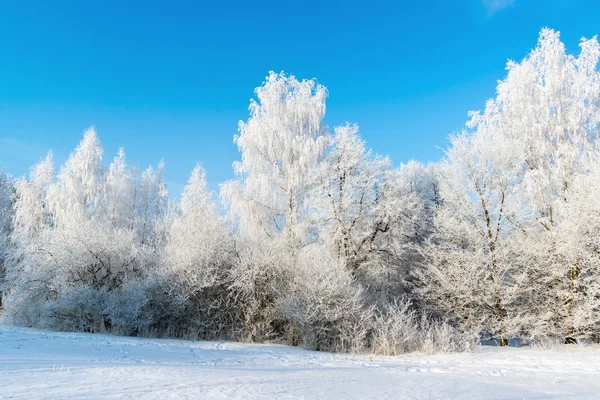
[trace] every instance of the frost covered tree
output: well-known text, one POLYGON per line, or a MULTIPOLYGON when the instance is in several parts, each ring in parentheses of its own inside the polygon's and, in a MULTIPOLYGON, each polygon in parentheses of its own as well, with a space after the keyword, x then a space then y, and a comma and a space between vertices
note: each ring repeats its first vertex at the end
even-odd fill
MULTIPOLYGON (((534 236, 538 245, 546 249, 537 252, 548 254, 545 260, 539 259, 535 262, 537 269, 546 264, 545 271, 537 271, 546 278, 538 277, 531 285, 541 281, 549 282, 544 290, 557 300, 552 307, 556 310, 552 323, 569 339, 575 333, 572 325, 575 297, 563 295, 578 286, 579 266, 568 262, 556 240, 559 221, 556 217, 556 211, 570 201, 570 187, 580 174, 587 171, 590 158, 594 159, 600 130, 600 76, 597 70, 600 49, 596 38, 581 41, 581 51, 578 57, 566 54, 558 32, 546 28, 541 32, 537 47, 520 63, 509 62, 507 78, 498 84, 497 98, 487 103, 484 114, 473 114, 473 124, 477 125, 494 123, 498 135, 503 135, 514 144, 513 150, 521 153, 519 179, 515 182, 517 195, 511 207, 515 210, 516 217, 514 221, 524 235, 534 236)), ((546 318, 542 313, 537 318, 546 318)))
POLYGON ((127 165, 124 149, 120 148, 117 155, 106 171, 103 195, 103 200, 105 215, 102 217, 111 222, 109 223, 114 227, 125 228, 129 227, 131 218, 130 214, 130 210, 135 207, 133 195, 134 195, 136 177, 127 165))
POLYGON ((315 187, 314 206, 318 211, 316 217, 324 219, 320 234, 323 240, 335 249, 336 256, 343 260, 352 271, 372 257, 373 244, 379 234, 385 233, 388 229, 385 219, 381 214, 381 204, 384 194, 386 173, 392 168, 388 159, 374 156, 367 150, 364 141, 358 136, 358 125, 347 125, 336 127, 329 153, 320 167, 317 178, 319 185, 315 187))
POLYGON ((139 284, 151 265, 157 263, 148 252, 142 251, 135 232, 126 224, 130 198, 127 194, 132 179, 124 164, 124 155, 121 151, 115 162, 106 170, 102 164, 102 147, 94 130, 88 129, 81 142, 70 156, 58 175, 54 174, 51 155, 32 169, 30 179, 17 181, 14 205, 15 213, 7 271, 7 312, 13 320, 29 324, 38 324, 57 328, 94 330, 111 329, 114 321, 126 332, 140 326, 142 309, 146 302, 139 284), (124 302, 123 298, 130 298, 130 302, 124 302))
POLYGON ((168 233, 162 266, 153 280, 158 286, 156 292, 163 291, 165 295, 161 302, 158 293, 153 297, 153 306, 163 310, 152 310, 156 313, 163 313, 154 317, 156 329, 171 330, 173 334, 184 334, 177 329, 184 329, 186 334, 198 337, 215 337, 231 329, 232 325, 228 302, 229 268, 232 261, 232 243, 223 218, 212 199, 211 193, 207 187, 205 170, 198 164, 194 169, 182 193, 180 209, 175 216, 168 233))
POLYGON ((507 256, 504 243, 511 215, 507 205, 513 195, 512 184, 517 178, 515 172, 519 154, 513 151, 512 143, 496 133, 492 126, 482 125, 474 132, 460 134, 451 138, 451 146, 444 161, 438 168, 440 191, 443 200, 435 215, 435 231, 428 245, 423 247, 424 261, 423 267, 415 271, 422 285, 419 290, 420 294, 438 310, 471 329, 486 329, 498 337, 501 345, 507 344, 507 320, 514 294, 512 282, 514 272, 507 256))
POLYGON ((313 171, 322 159, 328 142, 323 119, 325 112, 326 89, 314 80, 298 80, 293 76, 271 72, 262 86, 255 90, 257 99, 250 102, 250 117, 247 122, 239 122, 239 134, 234 139, 241 153, 242 160, 234 163, 234 171, 239 179, 222 184, 221 195, 228 209, 228 214, 235 224, 237 235, 236 246, 239 260, 232 269, 232 290, 242 312, 242 337, 251 340, 267 337, 274 330, 281 330, 283 315, 278 300, 282 295, 293 271, 293 266, 298 250, 313 239, 307 208, 307 199, 312 183, 310 179, 313 171))
POLYGON ((543 28, 536 48, 520 63, 508 62, 508 76, 498 84, 496 99, 489 101, 483 114, 474 113, 473 124, 479 124, 492 120, 496 121, 498 133, 511 138, 523 153, 523 178, 520 202, 530 208, 531 218, 545 229, 551 229, 553 222, 553 207, 556 200, 567 198, 568 189, 573 179, 584 167, 589 150, 594 148, 599 134, 600 81, 597 67, 600 50, 596 38, 581 41, 581 54, 577 57, 567 54, 557 31, 543 28))
MULTIPOLYGON (((586 171, 578 175, 570 184, 568 202, 558 202, 555 212, 556 225, 554 242, 559 256, 558 265, 571 267, 566 275, 564 267, 557 271, 553 271, 549 276, 555 280, 560 277, 558 296, 565 308, 556 312, 565 319, 558 327, 567 338, 578 339, 592 338, 597 341, 600 339, 600 263, 600 205, 598 201, 600 193, 600 184, 597 179, 600 172, 600 152, 594 152, 594 160, 586 171)), ((556 332, 552 327, 545 326, 545 331, 556 332)), ((540 321, 547 324, 547 318, 540 321)))
POLYGON ((216 207, 211 200, 211 194, 207 187, 205 170, 198 164, 193 170, 187 184, 182 192, 180 212, 175 218, 172 224, 165 256, 168 264, 182 271, 181 276, 189 280, 188 287, 193 290, 198 290, 216 285, 219 280, 220 268, 227 257, 226 246, 228 237, 225 227, 216 207))
POLYGON ((49 290, 48 285, 48 280, 44 278, 37 279, 47 271, 44 265, 37 265, 35 261, 41 237, 53 224, 53 215, 51 208, 53 202, 52 195, 56 193, 53 188, 55 178, 52 157, 52 153, 48 153, 45 159, 31 168, 29 180, 22 179, 17 181, 15 185, 15 191, 13 224, 7 256, 6 265, 6 278, 4 288, 7 312, 16 316, 16 320, 31 324, 31 318, 37 316, 49 290))
POLYGON ((141 243, 150 245, 163 238, 154 235, 154 229, 159 222, 165 211, 168 205, 168 192, 166 188, 164 173, 164 162, 161 161, 156 169, 149 167, 142 173, 136 187, 135 194, 135 205, 136 213, 134 219, 134 228, 139 236, 141 243))
POLYGON ((557 210, 565 208, 570 201, 570 187, 580 174, 588 170, 587 162, 595 157, 599 124, 598 113, 600 91, 597 67, 599 48, 596 39, 582 40, 580 57, 567 55, 557 32, 545 28, 541 33, 538 45, 521 63, 509 62, 507 78, 499 83, 496 98, 487 102, 484 113, 472 113, 469 133, 454 138, 443 165, 440 182, 442 201, 438 215, 435 247, 426 250, 435 261, 428 264, 435 270, 422 276, 430 296, 438 298, 438 304, 448 303, 448 298, 458 300, 459 304, 450 305, 447 312, 462 314, 462 320, 477 320, 502 338, 502 333, 512 321, 511 333, 540 331, 539 324, 545 321, 545 335, 573 336, 574 304, 580 296, 574 296, 580 269, 565 256, 558 239, 560 226, 566 220, 557 218, 557 210), (483 311, 473 312, 473 306, 486 303, 495 315, 496 327, 480 319, 485 315, 483 311), (481 302, 481 282, 489 282, 493 301, 481 302), (488 279, 464 279, 469 276, 480 276, 475 265, 486 265, 489 269, 488 279), (456 222, 456 216, 461 216, 463 227, 456 222))
POLYGON ((384 292, 387 297, 390 291, 398 295, 402 287, 402 271, 411 260, 407 259, 407 243, 416 237, 418 224, 426 225, 422 219, 422 192, 428 184, 425 171, 415 162, 392 170, 390 159, 372 154, 358 134, 358 126, 347 124, 336 128, 327 156, 316 173, 317 184, 312 193, 311 200, 321 239, 359 282, 369 287, 371 296, 378 297, 384 292))
POLYGON ((335 255, 325 252, 321 246, 314 244, 302 249, 299 254, 297 270, 282 301, 285 315, 292 321, 286 340, 291 344, 301 344, 307 348, 324 351, 358 351, 366 346, 372 309, 366 305, 364 288, 355 279, 343 260, 335 255))
POLYGON ((0 170, 0 310, 2 307, 2 288, 5 274, 4 267, 10 231, 11 229, 13 212, 12 203, 13 188, 12 177, 4 172, 0 170))
POLYGON ((597 249, 600 244, 598 236, 598 216, 600 212, 600 205, 597 199, 598 189, 597 178, 599 153, 591 150, 588 155, 595 154, 586 167, 570 181, 566 200, 558 199, 553 206, 553 220, 551 229, 531 229, 525 234, 520 235, 522 245, 520 254, 528 261, 530 279, 527 285, 528 296, 531 300, 531 305, 523 310, 529 313, 528 329, 533 338, 548 336, 558 338, 565 338, 565 342, 570 343, 583 339, 590 339, 598 340, 600 325, 600 288, 598 284, 599 263, 597 249))
POLYGON ((82 140, 60 171, 59 178, 60 191, 56 194, 59 205, 57 205, 55 218, 57 226, 64 226, 76 221, 82 222, 89 218, 93 219, 99 217, 102 205, 103 171, 102 162, 103 150, 94 128, 92 127, 85 132, 82 140))
POLYGON ((222 193, 230 208, 230 212, 238 219, 239 227, 242 232, 270 239, 285 238, 291 252, 308 240, 305 213, 306 200, 310 185, 309 177, 324 155, 327 144, 327 133, 323 121, 327 93, 325 87, 312 80, 299 81, 293 76, 271 72, 264 84, 255 90, 258 99, 250 102, 250 117, 247 122, 239 122, 239 135, 234 138, 243 159, 234 163, 234 170, 239 179, 222 185, 222 193))

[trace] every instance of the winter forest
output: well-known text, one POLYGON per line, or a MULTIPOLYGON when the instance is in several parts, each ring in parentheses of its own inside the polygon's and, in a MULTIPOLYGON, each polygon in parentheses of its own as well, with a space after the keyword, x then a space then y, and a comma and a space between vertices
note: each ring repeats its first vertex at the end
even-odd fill
POLYGON ((233 163, 235 179, 221 184, 219 194, 209 191, 202 165, 195 166, 178 202, 173 201, 165 185, 165 165, 140 169, 128 163, 123 150, 107 161, 95 128, 89 128, 64 165, 55 166, 51 152, 32 168, 28 177, 14 179, 6 173, 0 174, 0 281, 2 317, 7 323, 69 331, 108 332, 123 335, 284 343, 316 350, 391 355, 412 351, 468 351, 481 342, 503 345, 542 342, 578 343, 600 340, 600 74, 598 70, 600 47, 596 38, 581 40, 579 55, 568 55, 557 31, 543 29, 536 47, 520 62, 508 62, 506 75, 482 111, 471 112, 463 130, 451 135, 442 161, 425 165, 414 160, 395 168, 390 160, 368 149, 356 124, 345 123, 331 129, 323 123, 329 92, 315 80, 299 80, 292 75, 271 72, 250 101, 248 120, 240 122, 235 139, 241 158, 233 163))

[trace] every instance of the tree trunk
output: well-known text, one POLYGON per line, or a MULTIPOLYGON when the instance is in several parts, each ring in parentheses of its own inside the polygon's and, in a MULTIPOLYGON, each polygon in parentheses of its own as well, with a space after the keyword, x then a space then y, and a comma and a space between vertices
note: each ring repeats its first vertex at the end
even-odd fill
POLYGON ((567 317, 568 325, 565 334, 565 344, 576 344, 577 340, 574 336, 575 332, 574 321, 574 309, 576 298, 578 291, 578 281, 579 269, 577 265, 573 265, 569 270, 569 289, 571 293, 571 298, 567 302, 567 317))
POLYGON ((495 302, 494 309, 498 325, 499 345, 503 347, 508 345, 508 340, 505 336, 504 325, 503 319, 505 310, 503 308, 499 289, 497 286, 494 291, 495 302))

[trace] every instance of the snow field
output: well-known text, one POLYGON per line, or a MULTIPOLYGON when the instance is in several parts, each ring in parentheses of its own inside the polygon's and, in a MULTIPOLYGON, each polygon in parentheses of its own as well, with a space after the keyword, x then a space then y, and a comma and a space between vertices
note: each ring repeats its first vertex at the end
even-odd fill
POLYGON ((551 350, 520 348, 481 348, 474 353, 425 355, 416 353, 393 357, 378 357, 366 355, 338 355, 314 352, 286 346, 220 342, 130 338, 99 334, 63 333, 0 325, 0 399, 103 399, 126 398, 164 399, 462 399, 597 399, 600 395, 600 346, 565 346, 551 350))

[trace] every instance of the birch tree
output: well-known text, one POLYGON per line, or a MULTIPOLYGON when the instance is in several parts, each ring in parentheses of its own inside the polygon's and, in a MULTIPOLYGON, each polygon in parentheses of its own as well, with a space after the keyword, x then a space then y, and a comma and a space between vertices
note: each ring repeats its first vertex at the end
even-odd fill
POLYGON ((568 340, 574 333, 574 327, 567 321, 572 321, 576 298, 574 291, 581 271, 577 264, 563 264, 572 258, 563 256, 554 231, 557 227, 556 210, 569 201, 571 185, 580 173, 587 170, 590 157, 594 155, 600 129, 600 76, 597 70, 600 49, 596 38, 580 41, 581 52, 577 57, 566 54, 558 32, 543 28, 536 48, 520 63, 508 62, 508 77, 499 83, 496 98, 488 102, 484 113, 474 113, 472 123, 478 125, 494 123, 497 136, 504 136, 514 144, 512 151, 520 151, 519 179, 515 182, 517 195, 509 206, 515 210, 514 222, 525 235, 533 235, 541 246, 549 246, 546 260, 538 260, 537 265, 546 264, 546 291, 557 299, 556 314, 562 316, 558 322, 568 340), (557 295, 560 293, 574 293, 570 295, 557 295))
POLYGON ((307 206, 307 198, 311 188, 312 173, 322 159, 328 143, 326 129, 323 121, 327 91, 314 80, 298 80, 293 76, 271 72, 262 86, 255 90, 256 98, 250 101, 250 118, 245 122, 239 122, 239 133, 234 139, 241 153, 241 160, 233 164, 237 179, 221 186, 221 195, 228 209, 228 214, 237 234, 236 249, 238 260, 232 269, 232 295, 240 311, 241 328, 239 337, 245 340, 262 340, 277 330, 281 335, 287 325, 279 300, 285 293, 294 273, 295 260, 300 249, 313 240, 307 206))
POLYGON ((319 169, 318 176, 319 185, 315 187, 315 206, 317 210, 317 218, 322 218, 324 223, 321 230, 322 239, 334 249, 336 256, 344 262, 350 270, 354 271, 373 256, 373 245, 378 235, 386 233, 389 229, 381 212, 381 204, 384 194, 386 172, 391 168, 390 161, 386 158, 378 157, 367 151, 364 141, 358 136, 358 125, 347 125, 336 127, 329 154, 319 169))
POLYGON ((308 178, 323 156, 327 145, 327 133, 323 121, 325 110, 326 88, 312 80, 299 81, 293 76, 271 72, 264 84, 255 90, 257 99, 250 102, 250 117, 247 122, 239 122, 239 133, 234 140, 240 151, 243 160, 234 163, 234 170, 239 179, 223 184, 222 191, 232 214, 238 219, 240 231, 270 239, 285 238, 291 252, 308 240, 305 213, 306 199, 310 187, 308 178))
POLYGON ((420 192, 425 169, 419 170, 419 164, 413 162, 394 170, 388 158, 374 155, 359 136, 357 125, 347 124, 336 128, 327 156, 317 172, 318 185, 314 189, 312 201, 320 232, 321 239, 355 278, 369 289, 371 298, 388 301, 391 294, 400 295, 403 290, 404 272, 410 268, 407 243, 415 238, 418 225, 427 225, 420 217, 423 209, 420 192))
POLYGON ((451 147, 446 153, 446 158, 439 168, 440 192, 443 200, 435 218, 435 232, 428 245, 424 247, 424 268, 415 271, 422 284, 420 294, 435 304, 436 308, 471 329, 487 329, 497 336, 501 345, 507 345, 507 320, 515 291, 511 281, 513 272, 504 247, 504 237, 508 235, 510 212, 506 206, 513 194, 512 185, 515 179, 515 166, 519 158, 510 141, 497 134, 493 124, 480 124, 474 133, 463 133, 451 138, 451 147))

